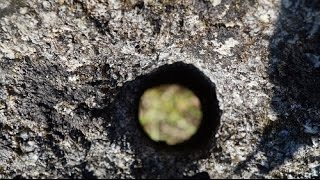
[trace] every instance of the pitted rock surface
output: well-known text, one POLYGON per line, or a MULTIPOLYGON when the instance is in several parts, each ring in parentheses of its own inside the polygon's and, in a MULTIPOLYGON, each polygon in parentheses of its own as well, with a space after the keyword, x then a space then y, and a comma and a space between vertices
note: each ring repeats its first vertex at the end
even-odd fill
POLYGON ((316 0, 297 1, 283 0, 193 0, 146 0, 142 1, 126 0, 101 1, 97 0, 0 0, 0 178, 168 178, 172 177, 249 178, 319 178, 320 166, 320 2, 316 0), (170 151, 150 145, 136 128, 133 103, 140 82, 138 77, 145 76, 159 67, 176 62, 191 64, 202 72, 215 84, 221 112, 220 126, 207 147, 193 151, 170 151))

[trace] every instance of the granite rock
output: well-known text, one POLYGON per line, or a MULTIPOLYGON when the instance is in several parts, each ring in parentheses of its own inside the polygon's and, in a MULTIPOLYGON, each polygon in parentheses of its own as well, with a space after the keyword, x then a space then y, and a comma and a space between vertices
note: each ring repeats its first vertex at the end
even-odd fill
POLYGON ((0 0, 0 178, 181 178, 185 177, 236 178, 317 178, 320 174, 320 72, 320 1, 254 0, 159 0, 155 1, 113 0, 108 1, 92 0, 0 0), (220 125, 210 143, 204 148, 192 151, 178 150, 169 151, 165 148, 154 147, 137 129, 133 108, 139 85, 139 77, 144 77, 159 67, 176 62, 191 64, 203 72, 215 85, 221 111, 220 125))

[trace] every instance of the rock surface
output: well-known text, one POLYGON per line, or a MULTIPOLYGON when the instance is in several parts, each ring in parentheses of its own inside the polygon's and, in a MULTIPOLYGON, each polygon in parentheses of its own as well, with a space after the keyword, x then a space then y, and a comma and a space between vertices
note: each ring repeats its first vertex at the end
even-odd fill
POLYGON ((320 1, 260 0, 174 0, 146 0, 142 1, 126 0, 101 1, 97 0, 0 0, 0 178, 153 178, 184 177, 215 178, 319 178, 320 170, 320 1), (146 75, 162 65, 171 64, 180 61, 193 65, 202 71, 215 83, 220 107, 222 111, 219 129, 206 148, 189 151, 171 151, 151 145, 141 134, 135 123, 133 100, 136 94, 139 76, 146 75))

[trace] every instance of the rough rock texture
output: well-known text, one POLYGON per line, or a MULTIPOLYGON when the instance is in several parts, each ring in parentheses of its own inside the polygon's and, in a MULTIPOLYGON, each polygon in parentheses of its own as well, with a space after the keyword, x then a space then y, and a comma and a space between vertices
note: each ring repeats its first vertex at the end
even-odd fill
POLYGON ((116 0, 105 1, 101 0, 0 0, 0 178, 82 178, 86 177, 107 178, 185 177, 238 178, 319 178, 320 171, 320 0, 224 0, 173 0, 144 1, 116 0), (146 75, 158 67, 179 61, 192 64, 206 74, 216 85, 220 108, 222 112, 219 129, 206 148, 189 151, 170 151, 151 144, 140 134, 132 108, 139 76, 146 75))

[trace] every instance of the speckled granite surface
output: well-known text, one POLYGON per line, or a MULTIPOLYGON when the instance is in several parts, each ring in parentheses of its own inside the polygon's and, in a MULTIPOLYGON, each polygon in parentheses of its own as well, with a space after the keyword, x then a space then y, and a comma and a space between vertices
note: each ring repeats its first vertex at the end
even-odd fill
POLYGON ((316 0, 268 0, 228 0, 192 1, 146 0, 142 1, 58 0, 45 1, 39 0, 0 0, 0 178, 22 177, 27 178, 147 178, 189 177, 234 178, 317 178, 320 172, 320 1, 316 0), (171 64, 179 61, 193 65, 199 69, 215 83, 220 107, 222 111, 219 129, 206 148, 193 151, 168 151, 151 145, 141 134, 135 124, 132 108, 139 76, 144 75, 165 64, 171 64))

